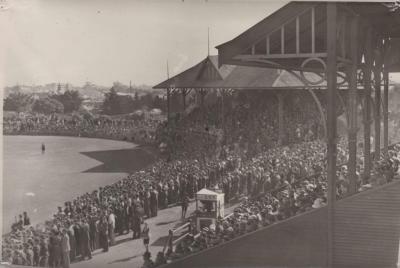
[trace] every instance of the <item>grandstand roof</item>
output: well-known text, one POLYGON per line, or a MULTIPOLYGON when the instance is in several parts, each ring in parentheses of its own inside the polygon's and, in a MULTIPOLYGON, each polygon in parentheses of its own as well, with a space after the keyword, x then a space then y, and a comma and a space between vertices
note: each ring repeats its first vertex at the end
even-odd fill
POLYGON ((152 88, 259 88, 259 89, 271 87, 275 80, 280 75, 278 70, 244 66, 223 65, 218 68, 218 56, 208 56, 198 64, 155 86, 152 88))
MULTIPOLYGON (((211 88, 234 89, 273 89, 284 88, 297 89, 304 88, 304 84, 292 74, 285 70, 273 69, 260 67, 244 66, 224 65, 218 66, 218 56, 208 56, 198 64, 159 84, 153 87, 157 89, 168 88, 211 88), (204 77, 206 67, 212 70, 207 72, 215 74, 208 77, 204 77)), ((304 74, 308 81, 317 81, 321 79, 316 73, 306 72, 304 74)), ((326 87, 325 81, 317 86, 320 87, 326 87)), ((299 71, 293 73, 300 77, 299 71)))
MULTIPOLYGON (((326 27, 327 23, 326 2, 313 2, 290 2, 244 32, 235 38, 216 47, 219 54, 219 65, 226 64, 241 65, 298 70, 316 71, 320 72, 324 70, 317 61, 311 62, 305 68, 302 64, 306 58, 319 58, 323 59, 327 57, 327 42, 326 27)), ((349 61, 350 47, 348 35, 350 30, 349 21, 345 18, 354 17, 360 17, 363 23, 369 26, 383 38, 400 38, 400 8, 397 4, 379 2, 359 3, 355 2, 347 3, 338 3, 338 14, 340 22, 338 32, 341 42, 338 46, 338 60, 345 63, 349 61)), ((392 45, 393 49, 389 55, 395 55, 398 61, 400 54, 397 42, 392 45)), ((399 61, 390 66, 390 71, 400 71, 400 65, 399 61)), ((366 31, 362 29, 360 40, 365 38, 366 31)), ((344 69, 346 64, 338 65, 338 69, 344 69)), ((361 66, 361 57, 359 62, 361 66)))

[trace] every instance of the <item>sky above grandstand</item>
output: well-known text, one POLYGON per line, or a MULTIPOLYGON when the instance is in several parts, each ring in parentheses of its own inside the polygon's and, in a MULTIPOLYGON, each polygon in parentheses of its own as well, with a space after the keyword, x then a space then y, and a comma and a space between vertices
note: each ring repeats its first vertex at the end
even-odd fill
POLYGON ((166 63, 168 59, 170 77, 197 63, 207 55, 207 28, 210 27, 210 54, 217 54, 215 46, 230 40, 238 35, 285 4, 285 1, 273 0, 269 1, 253 0, 129 0, 110 1, 105 0, 0 0, 2 7, 0 14, 0 31, 5 42, 0 42, 0 64, 0 80, 6 85, 23 84, 36 85, 54 82, 69 83, 80 85, 88 81, 105 86, 111 85, 114 80, 127 84, 131 83, 153 85, 167 78, 166 63))
POLYGON ((111 85, 114 80, 127 84, 132 83, 153 85, 167 78, 166 62, 169 62, 170 75, 174 75, 195 64, 207 55, 207 28, 210 27, 210 54, 217 54, 216 46, 233 38, 283 5, 282 1, 263 1, 249 0, 245 1, 217 0, 121 0, 117 1, 103 0, 0 0, 6 7, 6 11, 0 12, 2 33, 6 32, 6 44, 3 77, 6 85, 21 84, 42 84, 52 82, 70 83, 79 85, 89 81, 97 84, 111 85))

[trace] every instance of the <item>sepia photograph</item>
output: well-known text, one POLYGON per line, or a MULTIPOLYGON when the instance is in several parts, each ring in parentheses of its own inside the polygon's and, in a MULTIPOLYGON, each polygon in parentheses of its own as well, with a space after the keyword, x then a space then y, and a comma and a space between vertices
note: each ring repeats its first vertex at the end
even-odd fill
POLYGON ((378 1, 179 0, 0 0, 0 94, 1 98, 0 217, 1 246, 0 267, 103 268, 400 268, 400 0, 378 1))

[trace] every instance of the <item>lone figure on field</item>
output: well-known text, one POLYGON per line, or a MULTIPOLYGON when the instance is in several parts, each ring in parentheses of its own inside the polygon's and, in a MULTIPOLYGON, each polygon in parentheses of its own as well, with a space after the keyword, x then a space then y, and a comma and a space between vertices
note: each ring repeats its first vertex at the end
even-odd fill
POLYGON ((42 143, 41 148, 42 154, 45 153, 46 147, 45 149, 45 145, 46 144, 42 143))

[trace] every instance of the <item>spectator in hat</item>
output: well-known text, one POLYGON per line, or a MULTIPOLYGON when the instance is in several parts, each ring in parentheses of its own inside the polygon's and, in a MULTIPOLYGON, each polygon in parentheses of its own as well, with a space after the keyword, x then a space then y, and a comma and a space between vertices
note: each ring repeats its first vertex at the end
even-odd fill
POLYGON ((108 239, 108 224, 106 220, 105 216, 102 216, 100 220, 98 228, 99 228, 99 240, 100 244, 103 249, 103 252, 107 252, 109 248, 108 239))
POLYGON ((98 238, 97 219, 94 215, 92 215, 89 220, 89 225, 90 239, 90 243, 91 251, 93 251, 97 249, 98 248, 96 242, 98 238))
POLYGON ((154 267, 154 264, 152 260, 151 259, 151 253, 147 251, 146 251, 143 256, 144 264, 143 262, 142 268, 150 268, 154 267))
POLYGON ((146 251, 147 252, 148 252, 148 248, 150 239, 150 229, 146 221, 144 224, 144 226, 142 232, 143 243, 145 247, 146 251))
POLYGON ((35 238, 34 244, 32 249, 33 251, 33 266, 39 266, 40 260, 40 248, 39 239, 37 238, 35 238))
POLYGON ((49 261, 50 267, 57 268, 55 267, 60 267, 61 263, 61 240, 60 235, 58 230, 53 230, 53 234, 50 236, 49 247, 50 248, 49 253, 50 251, 49 261))
POLYGON ((28 216, 26 211, 24 212, 23 213, 23 225, 25 226, 30 225, 30 218, 28 216))
POLYGON ((39 266, 43 267, 47 267, 49 263, 48 264, 49 252, 49 247, 44 237, 42 237, 41 240, 40 245, 39 258, 39 266))
POLYGON ((31 266, 35 265, 34 264, 34 253, 32 249, 30 244, 26 243, 24 243, 24 252, 26 257, 25 259, 26 265, 31 266))
POLYGON ((133 239, 140 238, 141 232, 141 218, 139 214, 138 210, 135 210, 133 214, 132 220, 133 238, 133 239))
POLYGON ((70 264, 70 241, 67 230, 63 228, 62 233, 61 241, 62 259, 62 267, 65 268, 69 268, 70 264))
POLYGON ((109 226, 108 234, 109 236, 110 246, 113 246, 115 241, 115 225, 116 221, 115 214, 114 214, 112 209, 108 210, 110 211, 108 218, 108 228, 109 226))
POLYGON ((76 255, 76 243, 74 229, 73 227, 73 223, 70 223, 68 220, 67 224, 68 228, 67 232, 69 237, 70 247, 70 260, 72 263, 75 259, 76 255))
POLYGON ((150 194, 150 207, 151 217, 156 217, 158 212, 158 191, 155 189, 151 189, 150 194))
POLYGON ((185 194, 182 199, 181 203, 182 213, 181 218, 184 219, 186 218, 187 209, 189 205, 189 199, 187 195, 185 194))
POLYGON ((87 256, 89 260, 90 259, 92 258, 91 254, 90 243, 90 236, 89 225, 86 220, 85 218, 83 221, 82 229, 81 227, 82 234, 81 238, 82 246, 82 257, 84 260, 87 256))

